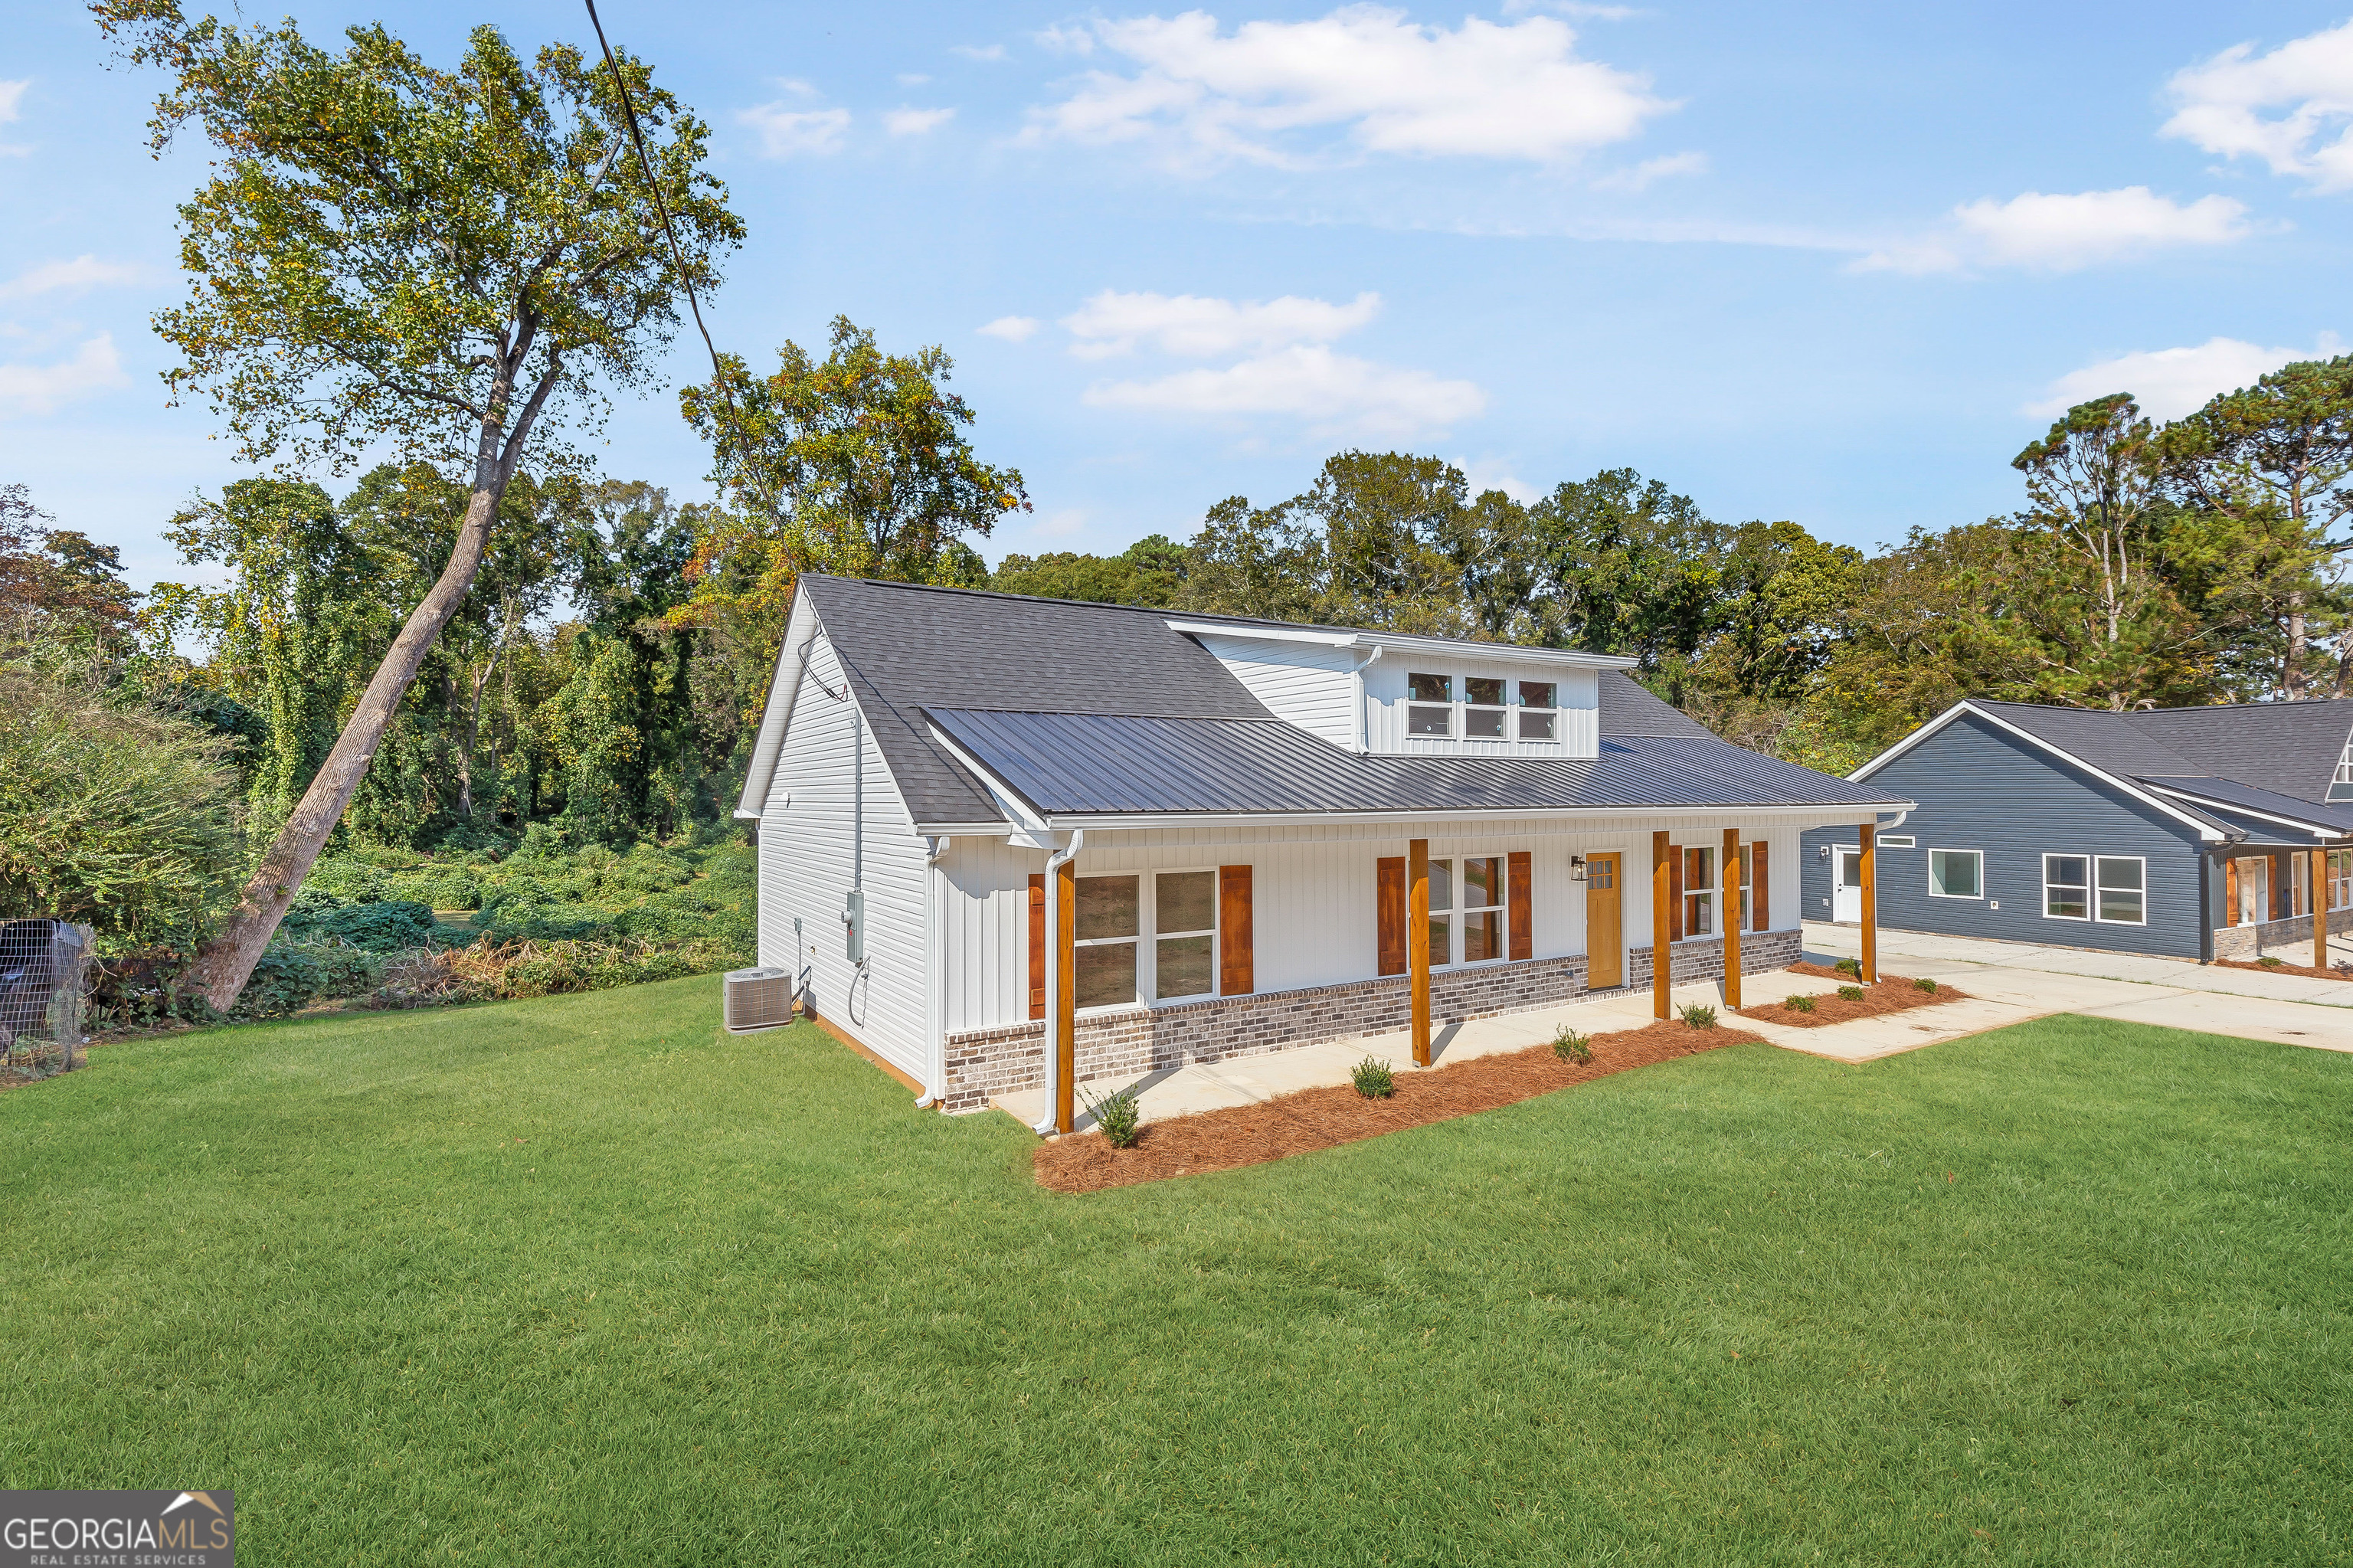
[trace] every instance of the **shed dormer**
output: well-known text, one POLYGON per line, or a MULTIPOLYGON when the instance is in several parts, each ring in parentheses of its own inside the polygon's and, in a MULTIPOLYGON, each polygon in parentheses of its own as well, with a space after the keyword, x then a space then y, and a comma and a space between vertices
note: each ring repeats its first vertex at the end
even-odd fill
POLYGON ((1170 620, 1170 628, 1194 637, 1275 715, 1335 745, 1360 752, 1474 757, 1533 757, 1588 759, 1599 756, 1599 671, 1633 668, 1634 660, 1584 652, 1374 632, 1170 620))

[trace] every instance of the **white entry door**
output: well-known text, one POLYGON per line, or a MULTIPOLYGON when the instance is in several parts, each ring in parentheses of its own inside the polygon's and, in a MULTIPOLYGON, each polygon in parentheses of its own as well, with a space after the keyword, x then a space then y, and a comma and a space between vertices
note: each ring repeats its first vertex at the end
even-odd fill
POLYGON ((1858 847, 1835 847, 1832 853, 1833 874, 1832 914, 1834 922, 1860 925, 1862 914, 1862 856, 1858 847))

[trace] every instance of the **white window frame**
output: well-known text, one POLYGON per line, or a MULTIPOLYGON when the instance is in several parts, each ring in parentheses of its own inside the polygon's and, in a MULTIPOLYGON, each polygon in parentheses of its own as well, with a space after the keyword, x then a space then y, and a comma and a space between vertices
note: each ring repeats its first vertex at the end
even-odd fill
POLYGON ((1981 850, 1943 847, 1930 847, 1926 855, 1927 896, 1981 902, 1986 898, 1984 871, 1985 854, 1981 850), (1959 895, 1938 892, 1936 857, 1941 855, 1966 855, 1974 857, 1977 863, 1976 883, 1978 890, 1975 895, 1959 895))
POLYGON ((2328 910, 2353 907, 2353 850, 2333 850, 2327 853, 2328 910))
POLYGON ((1874 837, 1875 847, 1885 849, 1910 849, 1916 846, 1916 837, 1910 835, 1896 836, 1881 834, 1874 837))
POLYGON ((2096 856, 2080 852, 2046 852, 2042 855, 2042 914, 2044 918, 2089 923, 2094 921, 2096 909, 2096 856), (2051 909, 2051 891, 2054 886, 2072 889, 2079 886, 2084 895, 2084 913, 2080 915, 2053 914, 2051 909), (2062 858, 2079 860, 2084 863, 2085 881, 2082 884, 2054 884, 2052 879, 2050 861, 2062 858))
MULTIPOLYGON (((1174 1005, 1216 998, 1219 993, 1222 956, 1222 893, 1218 867, 1189 865, 1156 869, 1150 874, 1152 896, 1148 910, 1139 909, 1139 925, 1148 928, 1149 935, 1138 939, 1150 941, 1155 959, 1152 979, 1150 1005, 1174 1005), (1157 927, 1157 885, 1160 878, 1172 875, 1205 873, 1211 877, 1210 912, 1213 918, 1208 929, 1163 933, 1157 927), (1209 990, 1176 997, 1163 997, 1158 994, 1157 945, 1164 938, 1176 938, 1207 935, 1210 940, 1209 990)), ((1139 967, 1139 988, 1144 978, 1139 967)))
POLYGON ((1072 978, 1074 1014, 1091 1016, 1145 1005, 1142 957, 1151 922, 1145 894, 1152 874, 1131 870, 1098 872, 1073 877, 1072 898, 1077 897, 1077 883, 1128 877, 1138 882, 1136 931, 1133 936, 1088 938, 1073 938, 1072 978), (1075 1005, 1079 948, 1127 945, 1134 952, 1134 994, 1125 1001, 1075 1005))
POLYGON ((1460 736, 1466 740, 1504 742, 1513 738, 1513 709, 1509 701, 1512 683, 1508 677, 1490 676, 1461 676, 1461 689, 1460 736), (1494 704, 1475 703, 1471 700, 1470 686, 1475 681, 1493 681, 1499 689, 1500 701, 1494 704), (1472 733, 1472 714, 1493 715, 1497 732, 1492 735, 1472 733))
POLYGON ((2332 782, 2340 785, 2353 785, 2353 741, 2349 741, 2342 751, 2332 782))
POLYGON ((2092 856, 2091 910, 2097 923, 2147 927, 2149 892, 2147 883, 2147 857, 2095 854, 2092 856), (2138 919, 2112 919, 2101 912, 2101 866, 2104 862, 2122 863, 2128 860, 2139 866, 2139 885, 2134 891, 2137 893, 2141 912, 2138 919))
POLYGON ((1513 716, 1510 721, 1511 738, 1516 741, 1532 741, 1549 744, 1560 740, 1559 682, 1516 680, 1510 683, 1507 696, 1520 699, 1509 705, 1513 716), (1530 705, 1525 700, 1530 686, 1548 687, 1554 696, 1551 705, 1544 706, 1530 705), (1539 716, 1544 720, 1547 733, 1533 736, 1525 732, 1526 719, 1539 716))
POLYGON ((1511 945, 1508 882, 1510 874, 1508 853, 1482 852, 1451 856, 1454 868, 1450 874, 1455 903, 1450 913, 1451 947, 1460 955, 1464 946, 1462 916, 1493 912, 1498 916, 1496 925, 1501 935, 1500 950, 1493 959, 1472 960, 1465 957, 1456 959, 1458 967, 1480 967, 1508 962, 1511 945), (1494 864, 1493 893, 1498 901, 1493 905, 1469 906, 1462 902, 1468 885, 1460 869, 1461 863, 1472 858, 1490 860, 1494 864))
POLYGON ((1692 939, 1723 936, 1720 918, 1721 900, 1717 895, 1722 885, 1720 847, 1707 844, 1675 845, 1676 853, 1683 856, 1684 878, 1683 920, 1684 939, 1692 939), (1704 887, 1691 886, 1689 869, 1694 853, 1704 857, 1711 869, 1711 882, 1704 887), (1709 916, 1709 929, 1697 930, 1692 916, 1694 908, 1704 906, 1709 916))
POLYGON ((1405 727, 1407 740, 1421 739, 1455 738, 1461 727, 1456 721, 1456 710, 1460 705, 1456 694, 1461 677, 1451 673, 1409 670, 1407 676, 1405 727), (1413 683, 1417 676, 1444 682, 1447 697, 1443 704, 1413 697, 1413 683), (1446 715, 1447 728, 1443 735, 1419 731, 1415 727, 1416 714, 1438 711, 1442 709, 1446 715))

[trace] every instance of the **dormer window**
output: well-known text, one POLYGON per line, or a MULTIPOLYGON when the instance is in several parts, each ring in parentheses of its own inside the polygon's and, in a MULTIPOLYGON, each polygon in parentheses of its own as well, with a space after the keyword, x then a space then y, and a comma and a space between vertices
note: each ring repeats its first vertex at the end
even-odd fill
POLYGON ((1519 740, 1551 740, 1556 737, 1556 683, 1523 681, 1518 683, 1519 705, 1516 736, 1519 740))
POLYGON ((1448 737, 1452 735, 1452 680, 1449 675, 1409 673, 1409 734, 1412 736, 1448 737))
POLYGON ((1466 704, 1464 717, 1465 738, 1504 739, 1506 715, 1504 705, 1505 682, 1498 678, 1470 677, 1465 680, 1466 704))

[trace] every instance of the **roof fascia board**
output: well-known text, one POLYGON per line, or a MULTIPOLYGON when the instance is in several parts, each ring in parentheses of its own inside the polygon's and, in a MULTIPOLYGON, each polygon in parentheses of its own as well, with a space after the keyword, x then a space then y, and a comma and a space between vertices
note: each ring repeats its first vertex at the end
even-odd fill
POLYGON ((1288 628, 1245 628, 1194 621, 1169 620, 1165 623, 1171 630, 1185 634, 1258 641, 1300 642, 1335 647, 1355 647, 1362 639, 1356 633, 1335 633, 1288 628))
POLYGON ((1456 657, 1523 661, 1576 668, 1631 669, 1639 665, 1637 659, 1580 652, 1373 632, 1328 632, 1302 628, 1247 626, 1170 619, 1166 623, 1170 630, 1189 635, 1246 641, 1292 641, 1343 648, 1394 649, 1456 657))
POLYGON ((1847 776, 1850 781, 1862 782, 1883 766, 1898 758, 1915 747, 1940 731, 1965 712, 1981 712, 1966 699, 1954 705, 1861 766, 1847 776))
POLYGON ((2063 748, 1965 700, 1951 712, 1956 715, 1963 709, 2083 771, 2112 786, 2198 831, 2202 842, 2227 842, 2228 836, 2212 826, 2175 807, 2133 780, 2101 769, 2063 748))
POLYGON ((2323 825, 2308 820, 2278 815, 2239 803, 2202 795, 2192 790, 2151 785, 2158 793, 2221 812, 2306 831, 2317 839, 2333 840, 2353 836, 2353 830, 2333 825, 2323 825))
POLYGON ((798 691, 800 662, 819 629, 817 613, 806 593, 796 593, 784 641, 765 702, 743 793, 733 815, 736 819, 757 821, 762 818, 798 691), (792 669, 795 677, 787 683, 786 672, 792 669))
POLYGON ((1915 802, 1877 802, 1786 805, 1646 805, 1559 808, 1481 808, 1445 811, 1384 810, 1193 813, 1089 813, 1047 814, 1044 824, 1055 832, 1073 829, 1154 829, 1180 826, 1223 827, 1310 822, 1396 821, 1444 823, 1487 819, 1504 821, 1711 816, 1731 813, 1773 817, 1811 816, 1843 822, 1865 812, 1876 816, 1909 812, 1915 802))

